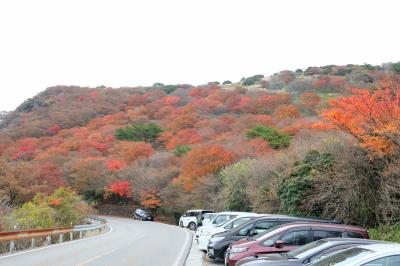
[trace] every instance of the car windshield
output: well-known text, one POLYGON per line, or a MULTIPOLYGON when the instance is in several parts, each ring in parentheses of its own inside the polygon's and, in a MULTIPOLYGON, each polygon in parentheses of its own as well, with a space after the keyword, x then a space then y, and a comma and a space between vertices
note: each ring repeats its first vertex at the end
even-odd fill
POLYGON ((324 240, 318 240, 305 245, 288 252, 286 255, 290 258, 297 258, 302 259, 307 257, 319 250, 323 250, 328 247, 332 244, 324 240))
POLYGON ((310 264, 310 266, 327 266, 327 265, 331 266, 335 265, 336 266, 340 266, 353 265, 353 263, 357 262, 360 258, 364 257, 369 254, 373 253, 375 252, 368 249, 367 249, 357 247, 353 248, 352 248, 339 252, 310 264))

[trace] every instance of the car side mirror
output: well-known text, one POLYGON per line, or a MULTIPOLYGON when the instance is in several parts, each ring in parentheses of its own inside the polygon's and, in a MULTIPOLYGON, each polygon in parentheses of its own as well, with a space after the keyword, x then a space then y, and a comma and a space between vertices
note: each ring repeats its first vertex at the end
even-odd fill
POLYGON ((285 246, 285 242, 282 240, 278 240, 276 241, 274 246, 277 248, 283 248, 285 246))
POLYGON ((258 232, 254 229, 250 230, 248 235, 250 236, 254 236, 257 235, 258 232))

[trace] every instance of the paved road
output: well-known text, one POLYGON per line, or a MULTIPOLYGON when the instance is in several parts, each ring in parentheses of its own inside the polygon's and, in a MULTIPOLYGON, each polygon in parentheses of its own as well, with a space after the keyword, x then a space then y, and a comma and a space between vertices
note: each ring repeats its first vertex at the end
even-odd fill
POLYGON ((191 235, 178 227, 149 222, 134 221, 131 219, 105 217, 109 222, 112 228, 110 232, 103 235, 87 239, 74 241, 48 247, 42 249, 34 250, 6 257, 0 258, 0 265, 25 266, 72 266, 122 266, 126 265, 133 266, 182 266, 186 251, 191 240, 191 235))

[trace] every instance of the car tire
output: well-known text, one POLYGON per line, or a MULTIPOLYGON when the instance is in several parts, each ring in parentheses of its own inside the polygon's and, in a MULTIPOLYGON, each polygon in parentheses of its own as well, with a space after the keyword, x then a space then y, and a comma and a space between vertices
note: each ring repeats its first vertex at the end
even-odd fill
POLYGON ((181 220, 179 223, 180 228, 181 227, 183 227, 183 222, 181 220))
POLYGON ((188 225, 188 228, 191 230, 195 230, 196 228, 196 224, 194 222, 190 222, 188 225))

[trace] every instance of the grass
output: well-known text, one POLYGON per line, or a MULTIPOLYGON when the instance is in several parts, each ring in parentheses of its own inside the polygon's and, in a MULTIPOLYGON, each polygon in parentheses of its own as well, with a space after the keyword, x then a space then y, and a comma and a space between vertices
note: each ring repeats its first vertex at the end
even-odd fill
POLYGON ((381 225, 376 228, 370 229, 369 228, 368 233, 371 239, 387 241, 392 242, 400 242, 400 224, 399 224, 391 226, 387 225, 381 225))

